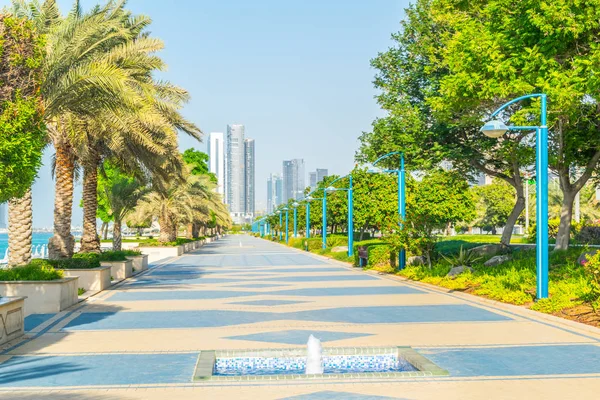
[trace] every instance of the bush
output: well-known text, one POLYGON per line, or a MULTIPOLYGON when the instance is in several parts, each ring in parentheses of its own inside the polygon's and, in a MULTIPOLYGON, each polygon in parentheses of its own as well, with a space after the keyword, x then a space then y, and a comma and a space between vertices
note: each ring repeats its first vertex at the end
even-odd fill
POLYGON ((590 226, 584 226, 580 228, 578 233, 575 235, 575 239, 578 243, 587 244, 600 244, 600 226, 594 225, 590 226))
POLYGON ((71 259, 41 260, 34 260, 31 262, 36 262, 43 263, 56 269, 85 269, 96 268, 100 267, 100 260, 98 254, 92 253, 76 253, 71 259))
POLYGON ((46 260, 37 259, 31 261, 28 265, 0 270, 0 281, 47 281, 59 279, 63 277, 62 271, 58 271, 51 266, 46 260))
POLYGON ((370 268, 377 267, 396 267, 396 257, 395 252, 390 251, 391 247, 385 242, 380 239, 373 239, 354 243, 354 265, 359 266, 360 264, 358 248, 362 246, 367 247, 367 256, 368 258, 366 267, 370 268))
MULTIPOLYGON (((548 233, 549 239, 556 239, 560 223, 560 218, 553 218, 548 221, 549 226, 548 229, 548 233)), ((528 241, 532 243, 536 241, 536 228, 537 230, 536 224, 531 224, 527 233, 528 241)))

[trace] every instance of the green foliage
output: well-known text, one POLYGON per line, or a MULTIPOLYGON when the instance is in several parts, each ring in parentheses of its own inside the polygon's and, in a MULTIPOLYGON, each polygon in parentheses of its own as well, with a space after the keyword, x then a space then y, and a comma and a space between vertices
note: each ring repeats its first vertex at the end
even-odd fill
POLYGON ((212 183, 217 183, 217 179, 215 175, 209 172, 208 162, 210 157, 205 153, 198 151, 193 148, 190 148, 185 150, 182 156, 185 163, 189 165, 193 165, 191 172, 194 175, 210 175, 212 183))
POLYGON ((21 266, 8 269, 0 269, 0 281, 47 281, 59 279, 63 278, 63 272, 55 269, 44 260, 37 259, 24 266, 21 266))
POLYGON ((465 249, 461 246, 457 255, 453 256, 446 256, 442 253, 439 254, 453 267, 462 266, 471 266, 482 259, 482 257, 477 256, 469 250, 465 249))
POLYGON ((583 269, 586 275, 586 277, 591 287, 589 295, 589 299, 594 307, 594 310, 598 310, 600 306, 600 252, 596 252, 596 254, 592 255, 587 258, 587 262, 582 265, 583 269))
POLYGON ((38 36, 32 23, 25 19, 17 18, 0 11, 0 204, 12 198, 22 197, 26 190, 30 187, 37 175, 37 171, 41 165, 42 150, 46 143, 46 130, 42 119, 43 110, 39 87, 41 79, 41 63, 44 57, 45 38, 38 36))
POLYGON ((504 226, 513 208, 515 201, 515 188, 500 179, 495 178, 490 185, 476 186, 472 189, 477 199, 477 216, 474 225, 495 233, 495 228, 504 226))

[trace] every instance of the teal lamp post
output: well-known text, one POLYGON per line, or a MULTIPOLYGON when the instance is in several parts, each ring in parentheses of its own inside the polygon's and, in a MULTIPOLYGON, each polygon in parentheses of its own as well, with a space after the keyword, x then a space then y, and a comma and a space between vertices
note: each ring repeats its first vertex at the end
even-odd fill
POLYGON ((295 202, 292 205, 294 209, 294 238, 298 237, 297 236, 297 208, 299 205, 299 203, 295 202))
POLYGON ((288 242, 288 234, 289 228, 288 230, 289 224, 289 209, 288 207, 284 207, 283 210, 286 214, 285 221, 285 239, 286 245, 288 242))
POLYGON ((536 270, 537 282, 536 295, 537 299, 548 298, 548 139, 547 116, 547 94, 539 93, 519 97, 506 103, 493 112, 490 117, 493 118, 509 106, 520 101, 531 98, 540 98, 540 126, 507 126, 501 120, 495 119, 488 122, 480 129, 487 137, 498 138, 510 130, 532 130, 536 132, 536 209, 538 221, 536 225, 536 270))
POLYGON ((332 182, 325 192, 329 191, 331 192, 335 191, 344 190, 348 192, 348 219, 347 223, 348 237, 348 255, 349 257, 353 256, 353 184, 352 175, 350 174, 346 176, 349 178, 349 184, 347 188, 337 188, 333 187, 333 183, 346 177, 339 178, 332 182))
MULTIPOLYGON (((398 181, 398 194, 397 198, 398 208, 398 213, 400 217, 399 226, 401 228, 406 216, 406 207, 405 196, 406 198, 405 181, 404 154, 401 152, 390 152, 380 157, 371 164, 374 166, 381 161, 395 155, 400 154, 400 164, 398 169, 392 169, 377 171, 370 170, 367 172, 374 173, 380 172, 389 173, 396 173, 398 181)), ((406 253, 405 249, 401 249, 399 256, 399 269, 401 270, 405 268, 406 262, 406 253)))
POLYGON ((282 241, 282 209, 280 209, 279 212, 279 241, 282 241))
POLYGON ((310 195, 306 197, 305 207, 306 221, 305 226, 306 224, 306 230, 305 235, 307 239, 310 237, 310 203, 313 199, 310 195))

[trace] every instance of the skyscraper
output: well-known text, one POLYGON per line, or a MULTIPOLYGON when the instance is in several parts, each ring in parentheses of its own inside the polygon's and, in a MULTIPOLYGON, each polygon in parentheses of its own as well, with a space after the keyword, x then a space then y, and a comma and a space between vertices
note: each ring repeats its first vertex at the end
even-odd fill
POLYGON ((318 183, 322 181, 328 174, 328 170, 326 169, 317 169, 316 171, 312 172, 309 173, 310 183, 310 187, 312 190, 316 189, 318 183))
POLYGON ((209 135, 208 147, 209 163, 209 170, 216 175, 218 181, 217 188, 217 192, 224 196, 225 192, 225 162, 224 139, 222 132, 211 132, 209 135))
POLYGON ((283 161, 283 203, 287 202, 290 199, 298 200, 303 198, 305 186, 305 178, 304 159, 294 159, 287 161, 283 161))
POLYGON ((273 212, 278 205, 282 203, 282 179, 280 175, 271 173, 267 181, 267 213, 273 212))
POLYGON ((248 139, 250 138, 244 140, 245 170, 245 208, 246 218, 253 218, 255 211, 255 143, 254 139, 248 139))
POLYGON ((6 217, 5 219, 6 213, 6 208, 5 204, 0 204, 0 229, 4 229, 7 228, 6 221, 6 217))
POLYGON ((234 220, 239 219, 245 212, 245 164, 244 141, 244 126, 237 124, 227 126, 227 135, 226 139, 227 143, 226 170, 226 202, 234 220))

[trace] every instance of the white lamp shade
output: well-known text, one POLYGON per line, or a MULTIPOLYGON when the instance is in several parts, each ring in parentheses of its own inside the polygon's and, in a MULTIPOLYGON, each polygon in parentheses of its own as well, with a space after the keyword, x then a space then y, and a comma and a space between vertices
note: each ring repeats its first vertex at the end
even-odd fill
POLYGON ((509 130, 507 126, 502 121, 498 120, 493 120, 486 123, 480 130, 482 132, 487 136, 491 138, 498 138, 500 137, 509 130))

